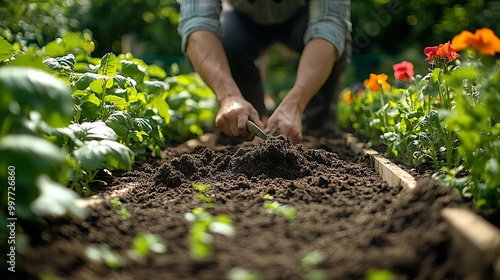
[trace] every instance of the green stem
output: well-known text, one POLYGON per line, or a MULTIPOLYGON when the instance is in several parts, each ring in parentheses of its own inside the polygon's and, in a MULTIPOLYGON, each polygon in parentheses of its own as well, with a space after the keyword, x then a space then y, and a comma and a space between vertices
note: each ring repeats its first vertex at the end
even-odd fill
POLYGON ((105 102, 105 98, 107 89, 106 84, 107 84, 107 80, 105 78, 103 83, 102 90, 101 103, 99 115, 100 119, 102 119, 104 114, 105 102))
POLYGON ((383 111, 384 131, 385 129, 384 133, 385 132, 389 131, 388 127, 388 123, 387 118, 388 120, 387 113, 386 109, 384 109, 385 105, 384 95, 385 93, 383 88, 381 84, 379 84, 381 89, 379 92, 380 94, 381 103, 383 111))
POLYGON ((0 131, 0 138, 1 138, 6 135, 7 135, 10 130, 11 126, 12 126, 13 120, 12 116, 8 115, 7 115, 2 124, 0 131))
POLYGON ((446 153, 447 158, 446 161, 446 165, 450 170, 452 167, 452 158, 453 146, 452 148, 453 143, 452 132, 448 131, 446 131, 446 135, 447 141, 446 146, 447 144, 446 153))

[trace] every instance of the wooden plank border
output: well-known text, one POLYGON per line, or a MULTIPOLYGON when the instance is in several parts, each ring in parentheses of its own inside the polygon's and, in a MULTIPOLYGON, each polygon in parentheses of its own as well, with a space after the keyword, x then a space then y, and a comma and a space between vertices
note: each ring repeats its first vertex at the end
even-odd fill
MULTIPOLYGON (((474 280, 491 279, 500 280, 500 230, 491 224, 480 216, 469 209, 457 208, 445 208, 440 212, 446 223, 455 248, 457 248, 460 263, 456 266, 460 268, 460 272, 466 280, 474 280)), ((376 151, 370 148, 366 148, 365 144, 361 142, 351 134, 346 133, 342 135, 346 143, 354 153, 362 155, 369 155, 375 168, 383 179, 391 186, 402 186, 407 189, 414 189, 416 186, 416 179, 376 151)))

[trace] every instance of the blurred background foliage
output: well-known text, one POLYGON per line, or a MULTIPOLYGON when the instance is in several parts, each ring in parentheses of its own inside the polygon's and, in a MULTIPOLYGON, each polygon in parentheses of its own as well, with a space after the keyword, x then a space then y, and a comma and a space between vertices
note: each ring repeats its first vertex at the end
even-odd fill
MULTIPOLYGON (((173 62, 179 62, 182 72, 192 71, 180 52, 180 39, 177 33, 178 13, 178 3, 174 0, 53 0, 28 1, 24 0, 12 1, 1 0, 0 11, 0 35, 11 42, 21 42, 26 46, 33 44, 42 46, 60 36, 72 31, 80 31, 92 34, 96 44, 96 49, 92 55, 99 57, 107 52, 122 53, 130 52, 150 63, 156 63, 166 68, 173 62)), ((408 60, 414 62, 416 74, 426 72, 427 64, 424 60, 423 47, 446 42, 463 29, 474 30, 481 27, 489 27, 500 35, 500 23, 497 18, 500 13, 500 0, 407 0, 360 0, 352 1, 353 45, 352 62, 346 77, 346 85, 351 85, 364 80, 371 72, 392 74, 392 65, 402 60, 408 60)), ((267 58, 266 85, 269 91, 276 94, 290 87, 293 82, 293 73, 298 59, 278 46, 271 49, 267 58)))

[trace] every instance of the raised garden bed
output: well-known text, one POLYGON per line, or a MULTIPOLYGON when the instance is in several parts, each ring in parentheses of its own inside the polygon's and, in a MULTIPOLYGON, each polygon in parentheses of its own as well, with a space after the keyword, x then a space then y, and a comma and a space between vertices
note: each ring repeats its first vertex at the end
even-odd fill
MULTIPOLYGON (((165 150, 161 158, 150 158, 145 162, 136 163, 132 171, 115 173, 113 177, 103 177, 110 185, 101 188, 98 195, 85 203, 90 213, 87 219, 67 218, 46 221, 40 232, 36 230, 31 233, 31 241, 22 270, 17 276, 36 278, 41 275, 52 275, 66 279, 231 279, 236 272, 259 275, 264 279, 309 279, 315 275, 326 277, 318 279, 360 279, 375 271, 390 270, 394 275, 406 278, 433 279, 456 278, 469 272, 461 270, 461 251, 452 240, 449 224, 444 220, 441 211, 448 208, 470 209, 470 204, 465 202, 453 189, 442 187, 428 178, 419 180, 411 190, 393 181, 386 182, 373 167, 374 154, 356 154, 340 135, 305 135, 302 146, 294 146, 283 137, 274 137, 265 141, 256 140, 233 146, 219 145, 214 134, 208 134, 165 150), (194 258, 190 251, 193 240, 190 236, 190 223, 186 218, 186 214, 201 206, 206 206, 208 199, 215 206, 204 210, 214 216, 225 214, 231 219, 234 233, 231 237, 213 232, 212 253, 203 258, 194 258), (127 253, 132 247, 133 239, 140 233, 156 234, 167 246, 165 253, 151 253, 141 259, 130 258, 127 253), (122 262, 114 269, 89 257, 87 247, 107 244, 112 251, 118 253, 122 262), (267 201, 293 207, 297 213, 288 216, 270 212, 267 201), (212 186, 203 191, 193 188, 193 183, 212 186), (121 205, 117 207, 117 200, 113 196, 118 197, 121 205)), ((494 269, 489 265, 475 275, 493 275, 494 269)))

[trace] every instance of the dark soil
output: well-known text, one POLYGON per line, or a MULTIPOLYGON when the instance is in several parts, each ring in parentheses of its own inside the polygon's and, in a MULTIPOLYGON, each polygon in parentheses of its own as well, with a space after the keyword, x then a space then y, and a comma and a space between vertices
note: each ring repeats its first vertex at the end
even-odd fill
POLYGON ((388 186, 371 167, 368 158, 354 156, 340 138, 329 135, 305 135, 303 145, 293 145, 283 137, 272 137, 266 141, 253 140, 233 146, 216 144, 215 135, 209 134, 174 147, 167 147, 161 158, 150 158, 145 162, 137 163, 131 172, 115 172, 113 177, 102 176, 110 185, 99 189, 99 195, 105 200, 90 207, 88 219, 67 218, 46 221, 40 232, 30 232, 31 240, 20 279, 37 278, 41 275, 54 275, 62 279, 227 279, 227 274, 232 268, 239 267, 259 272, 263 279, 306 279, 306 273, 300 266, 301 259, 313 251, 321 251, 326 257, 315 268, 326 270, 329 279, 362 279, 369 269, 387 269, 405 279, 456 279, 457 263, 446 226, 439 213, 445 207, 468 207, 454 191, 438 185, 430 179, 420 179, 414 192, 388 186), (203 203, 194 197, 197 191, 191 187, 193 183, 211 185, 205 194, 212 198, 216 206, 208 211, 213 214, 226 214, 232 219, 235 231, 234 238, 213 233, 213 254, 204 260, 193 260, 189 254, 189 223, 184 216, 203 203), (152 253, 142 260, 133 260, 126 256, 135 235, 143 232, 153 233, 161 237, 168 245, 166 253, 152 253), (119 253, 128 261, 123 268, 114 270, 90 260, 85 252, 88 245, 104 243, 119 253), (272 195, 277 202, 295 207, 298 212, 294 221, 288 221, 282 216, 270 214, 263 205, 266 193, 272 195), (110 193, 122 189, 129 189, 118 196, 131 216, 125 220, 111 204, 110 193))

